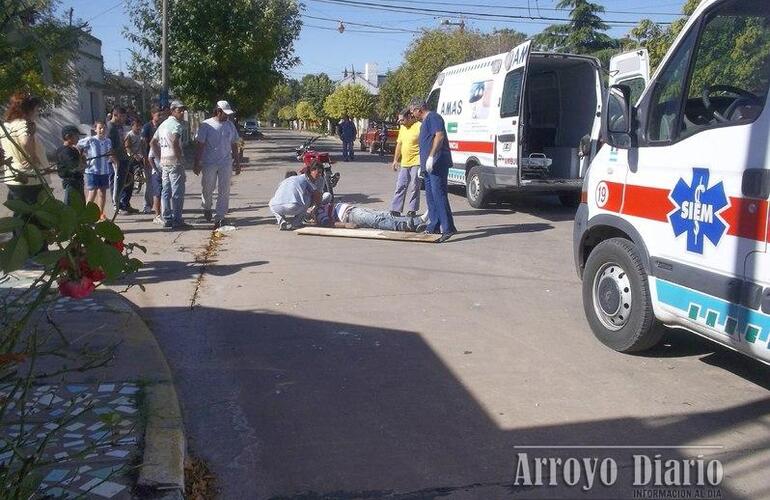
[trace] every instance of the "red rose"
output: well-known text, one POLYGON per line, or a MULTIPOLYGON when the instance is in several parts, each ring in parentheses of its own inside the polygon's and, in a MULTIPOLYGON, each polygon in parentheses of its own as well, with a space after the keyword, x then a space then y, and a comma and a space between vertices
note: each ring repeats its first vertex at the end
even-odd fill
POLYGON ((59 259, 57 263, 57 269, 61 271, 65 271, 69 269, 70 267, 70 261, 68 257, 64 256, 59 259))
POLYGON ((87 297, 93 292, 95 288, 93 280, 86 276, 83 276, 79 281, 67 280, 59 281, 59 291, 62 296, 70 297, 74 299, 81 299, 87 297))
POLYGON ((119 241, 117 242, 113 242, 110 244, 120 252, 122 253, 124 250, 124 245, 123 241, 119 241))
POLYGON ((101 267, 92 268, 88 265, 86 261, 80 261, 80 267, 81 275, 89 278, 94 282, 101 282, 106 278, 106 274, 101 267))

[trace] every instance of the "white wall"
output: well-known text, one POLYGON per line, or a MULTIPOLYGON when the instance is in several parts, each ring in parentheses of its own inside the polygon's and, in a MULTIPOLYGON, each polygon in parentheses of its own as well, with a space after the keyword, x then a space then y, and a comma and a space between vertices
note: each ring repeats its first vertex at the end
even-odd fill
POLYGON ((72 63, 77 71, 76 81, 66 93, 60 106, 43 110, 38 125, 39 136, 43 143, 48 154, 52 154, 61 144, 61 128, 65 125, 76 125, 84 132, 90 129, 94 119, 105 119, 104 99, 103 95, 104 77, 104 69, 101 51, 101 41, 87 34, 83 34, 78 58, 72 63))

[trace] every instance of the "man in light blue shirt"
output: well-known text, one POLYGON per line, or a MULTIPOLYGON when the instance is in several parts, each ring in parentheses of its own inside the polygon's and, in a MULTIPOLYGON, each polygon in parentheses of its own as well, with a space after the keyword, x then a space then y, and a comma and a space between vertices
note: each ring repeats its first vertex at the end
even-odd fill
POLYGON ((184 203, 185 187, 186 178, 183 161, 184 161, 181 143, 185 105, 180 101, 176 100, 171 103, 170 110, 170 115, 158 128, 151 142, 151 146, 155 151, 155 155, 160 158, 162 181, 162 190, 161 201, 163 217, 165 222, 163 227, 177 229, 190 229, 190 225, 184 222, 182 215, 184 203))
POLYGON ((193 171, 197 175, 201 174, 202 191, 201 198, 204 212, 203 216, 207 223, 212 219, 213 192, 217 188, 217 195, 215 220, 215 227, 219 227, 225 224, 225 217, 229 208, 230 183, 233 170, 237 176, 240 172, 238 144, 240 137, 233 123, 228 119, 234 112, 227 101, 222 100, 217 102, 213 117, 202 122, 196 134, 197 147, 193 171))

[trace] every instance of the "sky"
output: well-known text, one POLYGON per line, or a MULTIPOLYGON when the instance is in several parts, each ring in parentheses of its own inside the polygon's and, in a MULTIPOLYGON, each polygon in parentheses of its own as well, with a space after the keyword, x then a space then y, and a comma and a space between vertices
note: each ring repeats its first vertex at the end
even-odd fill
MULTIPOLYGON (((417 34, 409 32, 439 27, 444 19, 457 23, 458 18, 436 13, 431 14, 392 12, 336 4, 327 0, 302 0, 304 4, 302 32, 295 44, 295 53, 300 59, 301 63, 287 73, 289 77, 300 78, 306 74, 324 72, 335 80, 341 79, 344 69, 354 67, 356 71, 362 71, 366 62, 377 64, 381 74, 400 65, 404 52, 417 34), (338 19, 347 24, 344 33, 337 32, 338 19), (367 24, 371 26, 358 26, 349 23, 367 24)), ((106 68, 113 71, 126 70, 131 44, 122 36, 122 27, 128 24, 128 16, 125 10, 125 0, 60 0, 60 10, 64 12, 73 7, 75 18, 88 21, 93 35, 102 40, 102 50, 106 68)), ((441 11, 452 10, 456 11, 566 18, 568 13, 553 10, 557 0, 426 0, 422 2, 412 2, 408 0, 355 0, 362 3, 378 6, 389 6, 395 4, 418 6, 441 11), (486 4, 499 8, 483 8, 486 4)), ((636 21, 645 17, 664 22, 676 19, 673 15, 649 15, 649 13, 674 14, 679 13, 684 0, 599 0, 607 12, 604 16, 605 20, 636 21)), ((553 21, 527 20, 506 21, 466 20, 467 28, 491 31, 496 28, 509 28, 535 35, 553 21)), ((631 26, 623 25, 611 29, 610 34, 617 37, 627 33, 631 26)))

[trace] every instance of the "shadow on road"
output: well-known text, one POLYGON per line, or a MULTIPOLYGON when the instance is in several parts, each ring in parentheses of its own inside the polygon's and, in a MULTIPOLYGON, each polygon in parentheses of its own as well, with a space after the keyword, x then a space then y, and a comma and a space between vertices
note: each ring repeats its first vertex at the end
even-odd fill
POLYGON ((510 234, 537 232, 553 229, 554 225, 543 223, 526 223, 524 224, 498 225, 494 226, 481 226, 469 231, 463 231, 457 232, 458 236, 452 238, 446 243, 454 243, 495 236, 510 234))
MULTIPOLYGON (((757 470, 737 461, 747 458, 748 449, 687 450, 676 447, 705 443, 721 445, 730 433, 770 416, 770 398, 712 411, 673 412, 659 417, 625 417, 570 421, 562 415, 563 423, 502 428, 498 423, 501 415, 491 414, 418 333, 327 321, 262 311, 238 311, 207 307, 143 309, 171 363, 182 397, 191 449, 210 463, 222 486, 222 498, 351 499, 367 498, 432 499, 458 493, 464 498, 556 497, 607 498, 633 498, 632 454, 662 455, 664 459, 693 459, 700 454, 721 460, 726 476, 720 488, 720 498, 748 498, 736 484, 751 473, 756 482, 757 470), (611 457, 618 461, 618 480, 613 488, 600 486, 587 493, 566 487, 562 478, 555 478, 561 486, 532 489, 514 485, 517 453, 526 451, 519 446, 594 446, 661 445, 669 449, 528 450, 532 457, 611 457)), ((745 358, 725 359, 725 371, 741 372, 745 358)), ((751 443, 753 451, 770 448, 770 434, 751 443)), ((457 345, 458 354, 467 354, 465 364, 474 365, 474 356, 467 346, 457 345)), ((522 401, 522 419, 530 412, 533 402, 522 401)), ((770 488, 752 492, 754 498, 770 494, 770 488)))
MULTIPOLYGON (((193 279, 198 278, 201 272, 201 263, 163 260, 148 261, 140 270, 132 275, 132 282, 143 285, 193 279)), ((251 268, 267 264, 270 262, 261 260, 241 263, 234 265, 220 265, 214 260, 206 264, 206 274, 216 276, 230 276, 241 271, 245 271, 251 268)))

